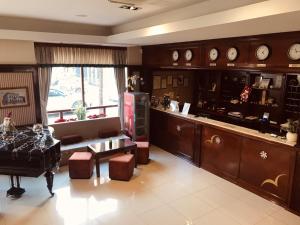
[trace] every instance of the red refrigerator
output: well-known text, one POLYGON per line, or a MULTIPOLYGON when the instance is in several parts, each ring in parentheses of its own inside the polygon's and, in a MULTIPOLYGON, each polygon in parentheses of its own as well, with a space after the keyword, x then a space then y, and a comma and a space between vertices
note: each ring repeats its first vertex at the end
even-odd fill
POLYGON ((133 141, 148 141, 149 139, 149 106, 150 104, 149 99, 149 95, 148 93, 140 92, 128 92, 124 93, 124 128, 127 134, 131 137, 133 141))

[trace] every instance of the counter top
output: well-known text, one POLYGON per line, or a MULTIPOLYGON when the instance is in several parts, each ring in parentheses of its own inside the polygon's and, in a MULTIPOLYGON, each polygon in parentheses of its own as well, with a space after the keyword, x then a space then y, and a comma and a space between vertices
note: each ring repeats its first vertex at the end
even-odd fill
POLYGON ((273 137, 268 133, 262 133, 256 130, 243 127, 232 124, 219 121, 204 117, 198 116, 200 117, 194 117, 196 116, 192 114, 188 114, 187 116, 177 112, 173 112, 169 110, 165 110, 161 108, 153 108, 152 106, 152 109, 167 113, 175 116, 187 119, 193 121, 198 122, 202 124, 206 124, 221 128, 235 132, 254 137, 262 139, 273 142, 282 144, 293 147, 297 144, 293 142, 288 142, 284 139, 281 139, 281 137, 273 137))

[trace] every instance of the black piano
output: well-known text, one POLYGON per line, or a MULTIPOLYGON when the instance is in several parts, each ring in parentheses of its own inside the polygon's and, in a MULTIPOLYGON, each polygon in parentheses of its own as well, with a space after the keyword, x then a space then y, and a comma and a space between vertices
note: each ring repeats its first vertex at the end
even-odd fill
POLYGON ((17 131, 4 134, 0 132, 0 174, 10 176, 11 183, 11 187, 7 192, 7 196, 20 197, 26 190, 20 187, 20 177, 38 177, 43 174, 46 178, 47 187, 52 197, 54 194, 52 191, 54 174, 53 169, 57 167, 60 160, 60 142, 52 137, 52 132, 48 128, 44 128, 42 133, 38 134, 34 133, 31 127, 18 127, 17 131))

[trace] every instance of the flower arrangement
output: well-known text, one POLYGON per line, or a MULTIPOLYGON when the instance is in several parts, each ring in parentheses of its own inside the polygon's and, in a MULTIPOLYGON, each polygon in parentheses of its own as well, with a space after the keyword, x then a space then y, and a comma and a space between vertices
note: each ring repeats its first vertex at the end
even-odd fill
POLYGON ((75 115, 76 115, 78 120, 82 120, 86 119, 86 112, 87 114, 86 108, 83 104, 79 104, 75 109, 74 111, 73 111, 75 115))

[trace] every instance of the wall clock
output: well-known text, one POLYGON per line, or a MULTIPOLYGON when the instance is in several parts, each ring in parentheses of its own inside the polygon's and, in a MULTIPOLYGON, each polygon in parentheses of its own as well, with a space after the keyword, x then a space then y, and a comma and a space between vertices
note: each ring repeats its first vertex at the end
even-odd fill
POLYGON ((269 57, 270 53, 270 48, 266 45, 260 45, 256 50, 256 58, 261 61, 264 60, 265 60, 269 57))
POLYGON ((185 52, 185 57, 186 61, 191 61, 193 56, 193 53, 191 49, 187 49, 185 52))
POLYGON ((218 60, 217 59, 219 55, 219 52, 217 48, 212 48, 211 50, 210 48, 209 55, 209 59, 212 61, 218 60))
POLYGON ((290 59, 295 61, 300 59, 300 43, 294 43, 296 44, 292 44, 289 49, 288 52, 288 56, 290 59))
POLYGON ((172 55, 172 60, 174 61, 178 61, 179 57, 179 53, 178 50, 173 50, 172 55))
POLYGON ((237 59, 238 55, 238 51, 237 48, 233 47, 232 47, 228 49, 227 52, 227 58, 229 61, 233 61, 237 59))

